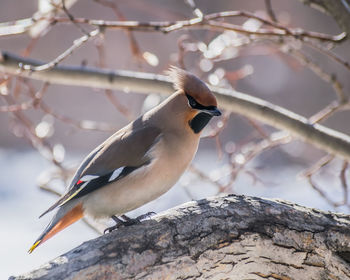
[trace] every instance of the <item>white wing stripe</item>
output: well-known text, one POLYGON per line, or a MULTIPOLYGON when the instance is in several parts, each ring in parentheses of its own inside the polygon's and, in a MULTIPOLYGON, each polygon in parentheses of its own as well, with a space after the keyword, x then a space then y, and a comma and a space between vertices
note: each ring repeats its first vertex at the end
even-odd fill
POLYGON ((108 181, 110 182, 117 178, 121 173, 123 171, 124 167, 119 167, 121 168, 116 169, 112 174, 108 181))
POLYGON ((87 175, 83 176, 81 179, 80 177, 80 181, 82 181, 87 182, 85 181, 90 181, 99 177, 100 176, 94 175, 87 175))
POLYGON ((85 182, 83 185, 81 185, 79 189, 83 189, 90 181, 85 182))

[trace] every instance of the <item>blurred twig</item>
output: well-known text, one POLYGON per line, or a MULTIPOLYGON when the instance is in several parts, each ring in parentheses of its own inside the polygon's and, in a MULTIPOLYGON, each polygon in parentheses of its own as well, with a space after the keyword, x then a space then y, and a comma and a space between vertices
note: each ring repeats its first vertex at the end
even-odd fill
MULTIPOLYGON (((76 18, 73 20, 77 23, 87 24, 104 28, 121 29, 147 31, 153 31, 167 33, 177 30, 187 28, 215 29, 224 30, 231 30, 245 34, 250 35, 277 36, 288 36, 295 37, 299 39, 306 38, 316 39, 321 41, 340 42, 345 39, 346 34, 342 33, 337 35, 331 35, 312 31, 308 31, 298 28, 289 28, 280 24, 246 11, 225 11, 223 12, 214 13, 187 20, 171 21, 155 21, 149 22, 127 21, 114 21, 94 20, 83 18, 76 18), (256 31, 251 31, 246 29, 241 26, 225 22, 217 21, 215 20, 227 18, 229 17, 241 17, 252 18, 261 21, 261 22, 274 28, 275 29, 265 29, 261 28, 256 31)), ((56 22, 69 22, 70 19, 60 17, 56 17, 52 19, 56 22)))
POLYGON ((203 13, 196 5, 194 0, 184 0, 185 3, 191 8, 194 15, 199 18, 203 18, 204 14, 203 13))
POLYGON ((309 118, 309 119, 312 124, 320 122, 325 120, 331 116, 335 113, 341 110, 346 110, 350 109, 349 99, 348 95, 344 93, 343 86, 338 80, 335 75, 330 75, 322 68, 314 62, 308 57, 300 51, 292 48, 290 48, 289 51, 298 61, 307 67, 323 80, 328 83, 332 86, 337 97, 337 100, 332 101, 331 103, 321 110, 309 118))
POLYGON ((327 154, 327 155, 323 157, 312 166, 308 168, 308 169, 301 174, 302 177, 309 177, 316 173, 323 167, 330 163, 334 158, 334 156, 329 154, 327 154))
POLYGON ((348 70, 350 70, 350 63, 341 58, 341 57, 330 50, 320 45, 310 41, 304 41, 303 43, 308 46, 329 57, 336 62, 342 65, 348 70))
MULTIPOLYGON (((130 110, 125 106, 114 96, 112 90, 108 89, 105 89, 105 94, 108 99, 115 108, 125 117, 130 121, 134 118, 134 117, 130 110)), ((96 42, 95 45, 98 51, 99 61, 99 67, 104 68, 106 67, 106 54, 104 42, 104 38, 102 38, 96 42)))
MULTIPOLYGON (((37 136, 34 126, 31 120, 25 115, 23 111, 11 111, 12 115, 17 119, 24 129, 24 134, 26 139, 30 142, 32 146, 40 152, 40 154, 49 160, 55 165, 59 168, 63 170, 64 168, 60 162, 56 158, 54 154, 52 146, 44 139, 37 136)), ((11 93, 13 94, 1 95, 0 96, 4 99, 8 106, 14 105, 16 103, 14 97, 12 96, 16 96, 16 93, 11 93)))
MULTIPOLYGON (((280 145, 286 144, 290 142, 292 138, 288 133, 282 132, 277 132, 279 133, 274 133, 270 136, 268 138, 264 139, 257 143, 253 143, 251 142, 247 143, 246 147, 242 147, 238 150, 237 148, 238 154, 231 153, 230 157, 231 161, 230 160, 231 167, 230 178, 229 183, 226 184, 224 188, 220 188, 218 192, 226 192, 230 189, 232 189, 233 184, 237 179, 240 174, 244 171, 247 172, 246 168, 247 164, 260 155, 265 151, 280 145), (236 160, 237 155, 239 158, 239 160, 236 160)), ((252 177, 254 180, 258 180, 258 177, 256 175, 252 177)), ((248 173, 251 177, 253 173, 249 172, 248 173)))
MULTIPOLYGON (((232 90, 220 88, 211 87, 217 98, 220 107, 228 111, 237 113, 247 117, 255 119, 280 129, 288 131, 296 137, 328 152, 350 160, 350 136, 331 129, 318 124, 311 124, 309 120, 297 114, 258 98, 232 90)), ((36 72, 28 73, 27 71, 21 72, 17 65, 20 62, 33 65, 39 64, 37 62, 17 57, 4 52, 0 60, 0 70, 8 73, 45 81, 69 85, 88 86, 92 87, 125 90, 146 94, 153 92, 169 95, 173 92, 172 83, 167 76, 153 74, 128 71, 122 71, 102 70, 85 67, 69 67, 57 66, 47 71, 36 72)))
POLYGON ((205 136, 202 138, 214 138, 216 143, 217 153, 218 151, 218 157, 221 159, 223 155, 223 150, 221 142, 219 136, 226 127, 228 123, 231 113, 229 112, 225 112, 223 116, 216 124, 216 125, 214 128, 212 127, 209 133, 205 136))
POLYGON ((204 172, 195 167, 192 163, 189 167, 189 171, 193 173, 199 178, 202 180, 203 180, 215 185, 218 189, 219 190, 221 190, 225 188, 225 185, 221 184, 218 180, 214 180, 204 172))
POLYGON ((340 180, 342 185, 343 191, 343 202, 344 204, 348 204, 348 182, 346 176, 346 172, 348 169, 349 165, 347 161, 343 161, 342 170, 341 168, 340 176, 340 180))
POLYGON ((19 65, 21 69, 21 70, 25 70, 33 72, 36 71, 41 71, 48 70, 52 68, 58 64, 70 55, 81 46, 86 42, 93 37, 97 36, 101 31, 100 29, 96 29, 78 39, 73 42, 73 45, 66 50, 56 58, 53 60, 45 64, 39 66, 35 66, 28 64, 23 64, 19 65))
POLYGON ((319 193, 319 195, 331 205, 336 208, 340 206, 347 205, 349 208, 348 201, 348 185, 346 176, 346 172, 348 168, 348 161, 343 161, 342 167, 339 175, 339 179, 341 183, 343 194, 343 199, 337 202, 330 197, 326 192, 322 190, 316 182, 314 178, 316 174, 320 173, 321 169, 327 166, 334 160, 334 156, 328 154, 322 158, 311 167, 309 168, 301 174, 302 177, 306 177, 311 187, 319 193))
POLYGON ((328 15, 332 16, 335 21, 337 22, 338 26, 348 34, 350 34, 350 14, 349 5, 347 0, 334 0, 330 1, 326 0, 299 0, 299 1, 328 15))
POLYGON ((336 202, 331 199, 317 184, 312 177, 313 176, 308 176, 307 179, 312 188, 325 200, 328 201, 326 202, 336 208, 337 207, 344 205, 343 202, 336 202))
MULTIPOLYGON (((139 61, 144 61, 140 47, 134 35, 131 30, 126 30, 126 33, 128 37, 130 46, 131 52, 135 58, 139 61)), ((104 6, 112 9, 118 19, 122 21, 126 21, 126 17, 124 15, 120 10, 115 2, 107 0, 93 0, 96 2, 104 6)))
POLYGON ((344 93, 342 84, 339 82, 335 75, 328 74, 324 69, 314 62, 313 62, 311 58, 310 58, 301 51, 291 48, 290 47, 289 51, 292 55, 300 61, 300 63, 306 66, 311 70, 318 76, 323 80, 328 83, 332 86, 336 94, 340 104, 348 101, 348 96, 344 93))
POLYGON ((87 36, 89 36, 89 33, 82 27, 77 23, 73 20, 75 19, 74 17, 69 11, 65 4, 65 0, 61 0, 61 4, 60 6, 56 5, 57 10, 58 9, 62 9, 63 11, 71 21, 81 32, 87 36))
POLYGON ((45 93, 48 86, 48 83, 45 83, 43 87, 36 93, 34 95, 31 100, 18 104, 14 104, 5 106, 0 106, 0 112, 11 112, 27 110, 33 108, 37 107, 41 101, 42 98, 44 93, 45 93))
POLYGON ((273 22, 277 22, 277 18, 274 11, 272 7, 271 0, 265 0, 265 4, 266 10, 269 16, 273 22))

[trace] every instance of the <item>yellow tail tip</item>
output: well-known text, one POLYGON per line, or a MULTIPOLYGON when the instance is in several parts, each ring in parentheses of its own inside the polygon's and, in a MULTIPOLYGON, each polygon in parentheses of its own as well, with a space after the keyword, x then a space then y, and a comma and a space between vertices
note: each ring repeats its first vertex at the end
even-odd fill
POLYGON ((41 242, 41 240, 39 240, 35 242, 28 251, 28 252, 30 255, 41 242))

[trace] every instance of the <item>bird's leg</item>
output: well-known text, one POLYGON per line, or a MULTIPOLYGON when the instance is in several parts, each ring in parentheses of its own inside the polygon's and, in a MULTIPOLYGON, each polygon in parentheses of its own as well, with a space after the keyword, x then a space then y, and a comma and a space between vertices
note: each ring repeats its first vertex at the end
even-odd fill
POLYGON ((148 212, 146 213, 141 215, 135 218, 131 218, 125 215, 125 214, 120 216, 124 221, 125 219, 124 225, 126 226, 133 225, 139 223, 143 220, 147 218, 150 218, 151 216, 157 214, 154 212, 148 212))
POLYGON ((141 223, 141 221, 152 216, 156 214, 155 212, 149 212, 144 214, 143 214, 135 218, 131 218, 127 216, 124 214, 120 216, 120 218, 117 217, 113 215, 113 216, 110 217, 117 223, 113 226, 109 227, 104 230, 104 234, 105 234, 119 228, 119 227, 124 226, 128 226, 136 224, 141 223))
POLYGON ((141 221, 148 218, 153 217, 151 216, 156 215, 156 213, 152 211, 150 212, 148 212, 137 217, 134 219, 141 221))
POLYGON ((110 217, 115 221, 116 224, 113 226, 109 227, 104 230, 104 234, 108 233, 107 232, 109 233, 123 225, 124 225, 125 222, 117 217, 113 215, 113 216, 110 217))

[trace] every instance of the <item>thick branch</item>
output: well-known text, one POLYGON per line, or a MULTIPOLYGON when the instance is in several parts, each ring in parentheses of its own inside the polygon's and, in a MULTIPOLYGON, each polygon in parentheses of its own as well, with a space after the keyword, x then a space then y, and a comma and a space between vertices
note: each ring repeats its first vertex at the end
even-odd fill
POLYGON ((38 279, 179 279, 305 279, 305 275, 310 279, 350 279, 350 219, 347 215, 327 213, 285 202, 231 195, 190 202, 161 214, 138 225, 123 228, 85 243, 25 276, 13 277, 9 279, 38 279))
MULTIPOLYGON (((18 65, 21 63, 35 66, 44 64, 36 61, 17 57, 4 52, 0 61, 0 70, 7 73, 26 77, 51 83, 68 85, 81 86, 129 91, 146 94, 150 93, 171 94, 173 91, 172 84, 166 76, 154 74, 126 71, 103 70, 94 68, 83 67, 57 66, 47 71, 29 71, 21 70, 18 65)), ((294 136, 330 153, 344 158, 350 161, 350 136, 317 124, 312 124, 305 118, 283 108, 249 95, 235 91, 218 88, 212 88, 217 97, 220 107, 247 117, 256 119, 277 128, 291 132, 294 136)))

